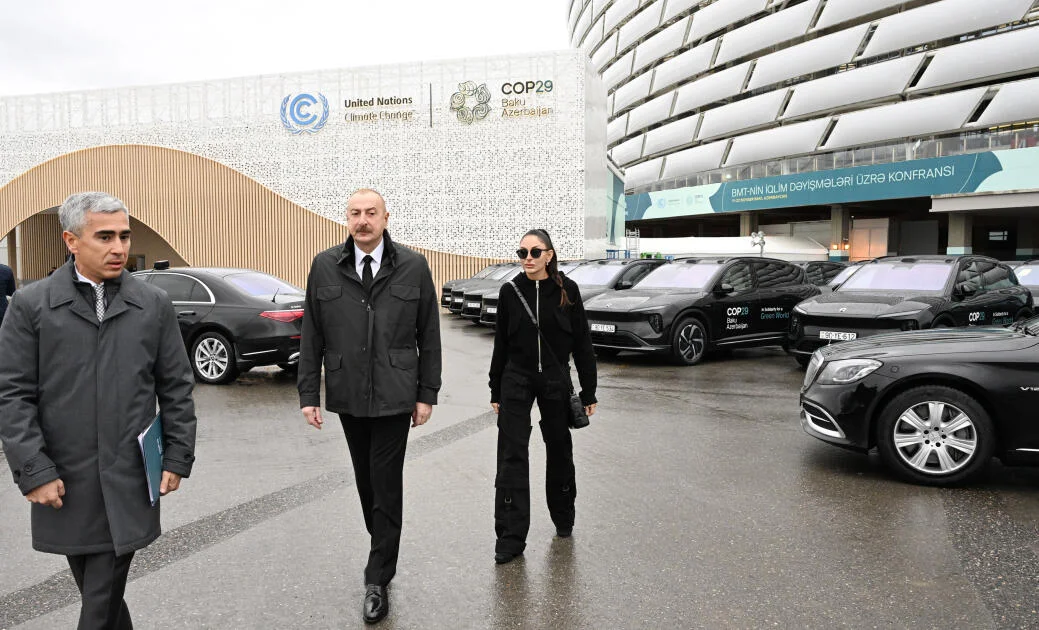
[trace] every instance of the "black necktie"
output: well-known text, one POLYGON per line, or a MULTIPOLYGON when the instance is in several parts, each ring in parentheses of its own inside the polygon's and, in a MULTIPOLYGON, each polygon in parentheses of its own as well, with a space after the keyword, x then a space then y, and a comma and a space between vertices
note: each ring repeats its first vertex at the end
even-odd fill
POLYGON ((362 282, 365 292, 370 294, 371 292, 373 281, 373 275, 371 265, 373 259, 371 255, 366 255, 363 259, 363 265, 362 282))

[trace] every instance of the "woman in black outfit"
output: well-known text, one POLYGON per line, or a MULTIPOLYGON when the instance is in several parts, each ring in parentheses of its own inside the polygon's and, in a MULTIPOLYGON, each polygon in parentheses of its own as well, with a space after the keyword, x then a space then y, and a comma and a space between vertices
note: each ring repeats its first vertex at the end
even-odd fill
POLYGON ((511 280, 525 298, 538 323, 532 320, 511 284, 503 284, 499 297, 494 347, 490 370, 491 405, 498 417, 497 473, 495 483, 495 528, 497 537, 495 559, 498 564, 509 562, 524 551, 530 519, 529 461, 528 447, 531 430, 531 408, 536 399, 541 413, 540 429, 546 446, 546 490, 548 507, 559 537, 570 537, 574 523, 576 489, 572 442, 568 424, 569 358, 573 354, 581 387, 580 397, 588 416, 595 414, 596 364, 587 321, 578 286, 560 273, 551 239, 545 230, 531 230, 522 239, 517 254, 523 262, 523 272, 511 280))

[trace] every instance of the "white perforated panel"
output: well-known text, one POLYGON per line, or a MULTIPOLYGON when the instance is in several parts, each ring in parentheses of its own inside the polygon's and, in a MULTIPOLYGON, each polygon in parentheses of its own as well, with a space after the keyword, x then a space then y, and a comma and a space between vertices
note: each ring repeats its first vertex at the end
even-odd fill
POLYGON ((748 163, 813 152, 821 141, 824 132, 829 122, 829 117, 739 136, 735 138, 725 164, 729 166, 748 163))
POLYGON ((669 92, 631 110, 629 114, 628 132, 631 133, 662 121, 670 115, 671 110, 674 99, 674 92, 669 92))
POLYGON ((638 45, 636 49, 635 66, 636 71, 665 56, 681 46, 687 27, 687 20, 680 20, 638 45))
POLYGON ((765 10, 769 0, 720 0, 695 12, 689 37, 687 43, 696 42, 709 35, 725 27, 740 21, 765 10))
POLYGON ((626 169, 624 173, 624 182, 626 188, 633 188, 651 183, 660 179, 660 172, 663 161, 663 158, 657 158, 643 163, 637 164, 626 169))
POLYGON ((667 157, 667 163, 663 174, 664 179, 694 174, 719 168, 728 141, 721 141, 688 149, 674 153, 667 157))
POLYGON ((640 158, 642 153, 642 148, 644 137, 641 135, 619 144, 610 151, 610 156, 614 163, 622 167, 640 158))
POLYGON ((618 46, 622 50, 641 38, 659 25, 663 0, 655 0, 632 18, 620 28, 618 46))
POLYGON ((845 72, 802 84, 796 86, 784 116, 788 118, 826 111, 899 95, 905 90, 923 59, 923 54, 918 54, 845 72))
POLYGON ((898 138, 934 134, 961 129, 986 92, 986 88, 975 89, 936 96, 844 114, 839 119, 825 147, 831 149, 865 145, 898 138))
POLYGON ((716 45, 714 41, 696 47, 662 63, 654 70, 655 76, 652 90, 656 91, 692 76, 702 73, 708 69, 716 45))
POLYGON ((716 137, 730 134, 735 131, 752 128, 776 120, 779 108, 787 94, 787 90, 777 90, 744 100, 707 111, 704 115, 699 136, 699 140, 708 140, 716 137))
POLYGON ((907 4, 910 0, 828 0, 815 29, 825 29, 850 20, 891 7, 907 4))
POLYGON ((946 0, 939 3, 928 5, 902 13, 883 18, 879 23, 876 31, 865 51, 864 56, 869 57, 994 26, 1021 19, 1035 0, 986 0, 982 3, 977 0, 946 0))
POLYGON ((723 36, 716 64, 720 65, 749 54, 804 35, 818 7, 819 0, 810 0, 803 3, 755 21, 723 36))
POLYGON ((1033 70, 1039 66, 1039 28, 1032 27, 940 49, 931 62, 915 89, 925 89, 961 83, 974 80, 1033 70))
POLYGON ((652 77, 651 73, 645 73, 618 88, 615 94, 614 108, 614 112, 618 112, 624 109, 636 101, 646 98, 649 93, 649 89, 652 77))
POLYGON ((759 58, 748 88, 754 89, 803 75, 840 66, 851 61, 869 27, 868 23, 857 27, 822 37, 759 58))
POLYGON ((1039 119, 1039 77, 1007 84, 1001 87, 999 91, 976 123, 977 127, 986 127, 1001 124, 1039 119))
POLYGON ((622 115, 609 122, 607 125, 607 144, 611 145, 626 135, 627 114, 622 114, 622 115))
POLYGON ((613 32, 591 56, 591 61, 595 69, 601 72, 606 64, 616 56, 617 34, 613 32))
POLYGON ((647 156, 678 146, 687 144, 693 141, 700 115, 697 114, 662 126, 647 133, 643 154, 647 156))
POLYGON ((621 21, 625 19, 636 10, 639 4, 638 0, 615 0, 613 4, 607 10, 605 14, 605 30, 608 32, 615 28, 621 21))
POLYGON ((604 85, 608 90, 613 88, 621 82, 627 79, 631 74, 631 67, 634 56, 634 51, 630 51, 604 70, 601 75, 604 85))
POLYGON ((740 93, 743 84, 750 66, 750 61, 723 71, 707 75, 696 81, 681 87, 678 91, 678 98, 675 109, 675 113, 683 113, 713 102, 732 97, 740 93))

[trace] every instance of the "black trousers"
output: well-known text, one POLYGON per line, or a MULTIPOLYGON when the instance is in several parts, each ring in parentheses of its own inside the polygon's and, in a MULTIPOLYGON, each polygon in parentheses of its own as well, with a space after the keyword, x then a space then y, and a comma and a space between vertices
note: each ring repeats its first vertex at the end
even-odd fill
POLYGON ((341 415, 340 418, 349 447, 365 524, 371 538, 370 554, 365 571, 365 584, 387 585, 395 575, 402 527, 403 497, 403 467, 411 414, 370 418, 341 415))
POLYGON ((82 603, 78 630, 132 630, 133 626, 128 608, 123 598, 133 553, 117 556, 113 551, 95 554, 66 556, 72 573, 81 595, 82 603))
POLYGON ((496 552, 519 553, 524 550, 530 522, 529 457, 529 438, 531 431, 531 409, 536 400, 541 414, 540 430, 546 447, 546 498, 552 522, 558 527, 572 527, 574 523, 576 490, 573 444, 568 425, 568 390, 561 377, 554 378, 545 374, 528 372, 508 365, 503 373, 498 421, 497 472, 495 483, 495 512, 496 552))

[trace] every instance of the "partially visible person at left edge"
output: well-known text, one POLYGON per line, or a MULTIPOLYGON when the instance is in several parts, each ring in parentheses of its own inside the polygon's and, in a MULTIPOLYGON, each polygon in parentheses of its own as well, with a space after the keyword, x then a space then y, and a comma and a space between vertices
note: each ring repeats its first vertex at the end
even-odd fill
POLYGON ((32 546, 38 551, 65 555, 82 597, 78 630, 129 629, 133 627, 123 595, 133 554, 160 536, 160 508, 151 506, 144 465, 137 437, 152 421, 159 406, 165 431, 161 495, 175 491, 192 470, 196 423, 192 374, 172 305, 166 293, 124 272, 131 235, 127 209, 120 200, 103 192, 73 193, 58 210, 65 243, 75 257, 49 277, 27 286, 14 296, 0 330, 0 437, 14 480, 31 505, 32 546))
POLYGON ((0 324, 3 320, 8 306, 8 297, 12 295, 16 289, 14 275, 12 270, 8 265, 0 264, 0 324))

